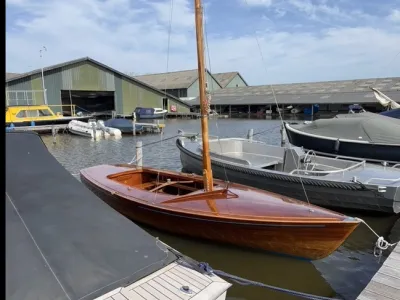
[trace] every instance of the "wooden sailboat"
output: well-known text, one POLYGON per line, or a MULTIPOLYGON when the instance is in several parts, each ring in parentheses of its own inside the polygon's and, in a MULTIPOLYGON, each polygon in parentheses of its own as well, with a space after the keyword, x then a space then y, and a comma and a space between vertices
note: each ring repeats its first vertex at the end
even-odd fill
POLYGON ((112 207, 134 221, 146 224, 156 228, 178 234, 241 246, 266 250, 272 252, 313 260, 323 258, 335 251, 359 224, 359 220, 290 198, 238 184, 229 184, 220 180, 213 180, 209 153, 207 107, 206 98, 202 19, 202 9, 200 0, 195 0, 197 49, 201 108, 201 120, 203 151, 203 176, 125 165, 101 165, 81 170, 80 176, 83 183, 112 207))

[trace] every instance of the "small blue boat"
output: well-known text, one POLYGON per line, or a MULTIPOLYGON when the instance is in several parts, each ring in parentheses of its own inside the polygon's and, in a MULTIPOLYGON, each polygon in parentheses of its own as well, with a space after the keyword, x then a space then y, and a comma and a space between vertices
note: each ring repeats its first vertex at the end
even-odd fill
MULTIPOLYGON (((120 130, 122 134, 132 134, 133 132, 133 125, 132 121, 128 119, 119 118, 117 119, 110 119, 105 121, 104 124, 107 127, 115 128, 120 130)), ((135 124, 135 129, 137 133, 139 133, 143 131, 143 127, 144 126, 135 124)))
POLYGON ((382 115, 393 118, 400 119, 400 108, 395 109, 389 110, 379 113, 381 114, 379 115, 382 115))
POLYGON ((164 109, 158 108, 147 108, 137 107, 134 112, 135 112, 137 118, 142 119, 158 119, 162 118, 166 115, 168 111, 164 109))

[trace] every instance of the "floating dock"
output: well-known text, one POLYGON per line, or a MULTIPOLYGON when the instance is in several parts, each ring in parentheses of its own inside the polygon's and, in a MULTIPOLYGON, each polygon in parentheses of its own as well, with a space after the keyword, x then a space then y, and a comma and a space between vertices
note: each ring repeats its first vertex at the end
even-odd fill
POLYGON ((51 133, 53 129, 59 132, 60 131, 67 130, 67 125, 69 124, 55 124, 53 125, 48 125, 28 126, 19 126, 11 128, 6 127, 6 131, 13 132, 27 132, 46 133, 51 133))
POLYGON ((174 112, 170 112, 166 114, 166 117, 171 118, 198 118, 200 117, 200 113, 190 112, 184 113, 174 112))
MULTIPOLYGON (((59 133, 64 131, 68 131, 67 126, 69 124, 56 124, 52 125, 48 125, 28 126, 19 126, 11 128, 6 127, 6 132, 35 132, 40 134, 51 133, 54 131, 59 133)), ((148 133, 160 133, 165 128, 165 124, 161 123, 141 123, 135 122, 136 126, 140 127, 143 129, 137 133, 139 134, 148 133)))
MULTIPOLYGON (((389 256, 384 263, 365 288, 357 298, 357 300, 400 300, 400 244, 397 244, 389 256)), ((399 219, 391 231, 400 231, 400 221, 399 219)))

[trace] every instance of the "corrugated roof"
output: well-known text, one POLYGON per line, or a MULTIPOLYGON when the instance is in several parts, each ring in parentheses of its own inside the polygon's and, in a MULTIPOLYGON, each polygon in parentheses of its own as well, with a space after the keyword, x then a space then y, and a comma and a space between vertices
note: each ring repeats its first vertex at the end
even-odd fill
MULTIPOLYGON (((377 88, 395 100, 400 100, 400 77, 383 78, 320 82, 271 85, 243 87, 224 89, 212 92, 212 104, 230 105, 238 105, 242 104, 246 105, 255 104, 273 104, 275 103, 271 87, 273 88, 276 97, 279 104, 324 103, 368 103, 377 102, 369 86, 377 88)), ((195 105, 199 105, 199 99, 197 98, 187 103, 195 105)))
POLYGON ((20 73, 16 73, 6 72, 6 81, 9 79, 11 79, 15 77, 17 77, 21 75, 20 73))
POLYGON ((240 74, 239 72, 226 72, 224 73, 214 73, 213 75, 217 80, 220 84, 222 88, 225 88, 233 79, 236 75, 240 76, 241 78, 245 83, 247 85, 246 81, 243 78, 240 74))
MULTIPOLYGON (((169 89, 182 89, 189 88, 198 78, 198 72, 197 68, 192 70, 188 70, 171 72, 165 73, 151 74, 136 76, 134 78, 143 82, 147 84, 155 87, 162 90, 169 89)), ((214 79, 218 82, 216 78, 207 71, 214 79)))
MULTIPOLYGON (((162 96, 166 94, 168 98, 172 99, 177 102, 178 102, 187 107, 190 107, 190 104, 187 103, 174 96, 164 92, 142 81, 138 80, 133 77, 129 76, 128 75, 101 63, 89 57, 84 57, 78 59, 69 61, 62 63, 43 68, 44 72, 46 72, 60 68, 78 63, 85 62, 89 62, 99 66, 117 74, 123 77, 151 90, 162 96)), ((20 74, 16 76, 11 78, 6 78, 6 83, 12 82, 12 81, 41 73, 41 69, 37 69, 26 73, 20 74)))

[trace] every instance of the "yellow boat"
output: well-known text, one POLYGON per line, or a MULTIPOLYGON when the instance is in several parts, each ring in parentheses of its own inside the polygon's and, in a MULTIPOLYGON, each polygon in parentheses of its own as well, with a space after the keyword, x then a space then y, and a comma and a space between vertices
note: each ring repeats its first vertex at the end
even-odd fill
POLYGON ((31 126, 33 121, 35 125, 62 124, 67 123, 72 120, 88 120, 92 116, 76 116, 66 117, 59 113, 54 113, 48 105, 19 105, 15 106, 6 106, 6 126, 10 126, 12 124, 15 126, 31 126))

